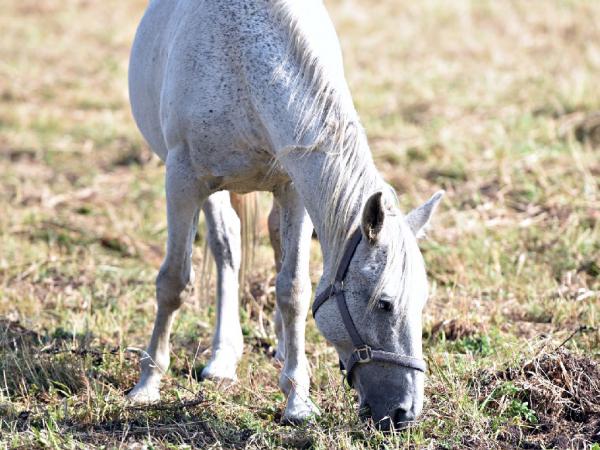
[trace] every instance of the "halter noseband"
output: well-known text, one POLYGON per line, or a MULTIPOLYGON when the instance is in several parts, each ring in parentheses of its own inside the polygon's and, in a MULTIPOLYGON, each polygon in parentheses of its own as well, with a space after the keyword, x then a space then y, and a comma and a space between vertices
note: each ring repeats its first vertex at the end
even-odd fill
POLYGON ((346 247, 333 283, 315 298, 312 308, 313 317, 315 317, 318 310, 326 300, 334 296, 345 327, 355 347, 345 364, 340 359, 340 369, 346 371, 346 378, 349 384, 352 385, 352 372, 357 363, 366 363, 374 361, 391 363, 422 372, 426 372, 426 364, 422 359, 385 351, 374 349, 365 343, 358 332, 351 316, 346 302, 343 283, 351 261, 362 238, 362 233, 359 227, 351 237, 346 247))

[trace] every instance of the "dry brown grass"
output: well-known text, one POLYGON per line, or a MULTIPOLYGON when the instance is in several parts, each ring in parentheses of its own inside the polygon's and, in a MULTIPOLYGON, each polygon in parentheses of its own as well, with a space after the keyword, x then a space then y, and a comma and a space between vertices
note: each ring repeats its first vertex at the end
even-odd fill
MULTIPOLYGON (((127 59, 134 29, 147 1, 9 0, 0 9, 0 225, 0 441, 5 447, 110 448, 136 445, 219 447, 412 448, 579 448, 597 441, 597 372, 600 353, 599 311, 600 271, 600 153, 597 118, 600 107, 600 3, 590 0, 505 0, 425 0, 416 2, 336 0, 328 2, 344 48, 347 76, 379 167, 398 190, 402 207, 409 209, 441 187, 448 192, 423 250, 431 282, 431 298, 425 312, 425 339, 429 371, 424 419, 405 433, 387 437, 360 424, 353 410, 354 398, 340 382, 334 353, 308 321, 308 356, 313 369, 314 396, 324 415, 315 424, 295 429, 278 424, 284 400, 277 387, 277 364, 272 359, 273 264, 264 225, 270 198, 260 196, 261 226, 257 252, 243 288, 243 325, 247 344, 238 384, 225 392, 195 379, 209 348, 213 314, 214 276, 204 277, 180 315, 173 335, 173 365, 165 385, 165 406, 143 410, 128 409, 121 399, 137 376, 137 356, 126 348, 145 346, 154 310, 153 281, 164 251, 165 227, 162 165, 149 153, 130 117, 126 89, 127 59), (583 325, 590 330, 574 335, 559 351, 552 350, 583 325)), ((319 255, 315 244, 311 276, 319 279, 319 255)), ((210 266, 199 240, 195 263, 210 266)))

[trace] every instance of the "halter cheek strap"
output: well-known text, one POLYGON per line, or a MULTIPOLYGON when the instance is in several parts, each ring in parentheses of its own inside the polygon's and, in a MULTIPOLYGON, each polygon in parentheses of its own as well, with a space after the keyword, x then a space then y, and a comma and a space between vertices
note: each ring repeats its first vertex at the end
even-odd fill
POLYGON ((329 286, 315 298, 312 308, 313 317, 315 317, 318 310, 329 298, 334 297, 344 325, 352 341, 354 349, 346 362, 340 361, 340 369, 346 371, 346 378, 349 384, 352 385, 352 372, 356 365, 373 361, 391 363, 422 372, 426 372, 426 364, 422 359, 376 349, 374 349, 365 343, 358 332, 348 308, 344 292, 344 280, 353 257, 362 238, 362 231, 358 228, 351 237, 346 247, 335 276, 334 283, 329 286))

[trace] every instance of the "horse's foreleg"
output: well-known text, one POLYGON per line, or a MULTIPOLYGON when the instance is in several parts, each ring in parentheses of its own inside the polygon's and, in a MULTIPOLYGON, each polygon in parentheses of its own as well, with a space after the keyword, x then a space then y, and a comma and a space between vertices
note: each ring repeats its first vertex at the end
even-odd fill
POLYGON ((280 387, 287 396, 287 404, 284 414, 284 419, 293 422, 301 421, 318 412, 309 397, 309 373, 307 360, 305 354, 305 322, 311 295, 311 285, 309 275, 309 263, 310 243, 313 226, 298 195, 291 185, 286 186, 275 193, 280 207, 280 218, 282 253, 282 262, 276 285, 277 301, 283 324, 285 348, 285 362, 280 378, 280 387))
MULTIPOLYGON (((282 251, 281 243, 280 220, 280 209, 274 197, 273 201, 272 208, 268 217, 268 227, 270 240, 274 253, 275 264, 277 273, 279 273, 281 269, 282 251)), ((275 331, 277 339, 277 346, 275 358, 282 362, 285 360, 285 345, 283 329, 283 322, 279 308, 276 305, 274 315, 275 331)))
POLYGON ((222 381, 236 381, 236 368, 243 351, 243 338, 240 324, 238 298, 239 283, 238 279, 241 260, 241 242, 240 221, 230 202, 229 192, 224 191, 213 194, 208 198, 203 207, 207 224, 209 245, 217 266, 217 314, 215 331, 212 348, 212 357, 202 372, 202 377, 222 381))
POLYGON ((168 232, 167 253, 156 280, 157 313, 149 346, 141 361, 141 379, 129 394, 129 398, 136 402, 145 403, 158 400, 160 396, 159 391, 160 381, 169 366, 169 338, 174 315, 183 302, 183 291, 191 280, 191 253, 200 206, 207 195, 200 187, 185 161, 180 160, 177 150, 169 152, 166 163, 166 193, 168 232))

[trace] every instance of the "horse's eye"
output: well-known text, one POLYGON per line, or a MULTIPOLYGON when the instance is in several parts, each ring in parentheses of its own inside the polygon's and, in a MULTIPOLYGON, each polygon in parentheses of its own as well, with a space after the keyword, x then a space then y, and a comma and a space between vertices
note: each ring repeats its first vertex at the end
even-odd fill
POLYGON ((392 309, 392 302, 389 300, 384 300, 382 299, 378 301, 378 308, 381 310, 387 311, 391 311, 392 309))

